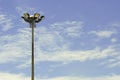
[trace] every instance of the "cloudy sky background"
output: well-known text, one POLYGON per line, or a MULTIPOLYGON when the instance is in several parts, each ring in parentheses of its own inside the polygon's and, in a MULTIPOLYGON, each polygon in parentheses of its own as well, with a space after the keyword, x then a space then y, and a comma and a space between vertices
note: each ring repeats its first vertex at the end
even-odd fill
POLYGON ((26 12, 33 14, 37 12, 45 16, 45 20, 38 24, 36 29, 35 27, 35 80, 120 80, 120 74, 119 70, 120 66, 120 27, 120 12, 119 8, 120 1, 116 0, 102 0, 104 1, 96 0, 59 0, 61 1, 55 0, 32 0, 34 1, 28 0, 0 0, 0 39, 0 80, 30 80, 31 71, 31 28, 29 28, 29 24, 25 22, 21 18, 22 14, 26 12))

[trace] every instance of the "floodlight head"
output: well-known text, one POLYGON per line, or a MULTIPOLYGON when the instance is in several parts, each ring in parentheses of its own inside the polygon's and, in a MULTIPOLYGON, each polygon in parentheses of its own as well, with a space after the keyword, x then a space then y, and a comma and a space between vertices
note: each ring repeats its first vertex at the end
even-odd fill
POLYGON ((41 21, 46 17, 42 16, 34 21, 37 23, 41 21))
POLYGON ((40 16, 40 14, 39 13, 36 13, 35 12, 34 17, 38 19, 40 16))
POLYGON ((27 19, 31 16, 27 13, 24 13, 23 16, 26 20, 27 19))
POLYGON ((35 15, 29 15, 29 13, 24 13, 22 17, 25 21, 33 25, 33 23, 37 23, 44 19, 44 16, 40 16, 40 14, 38 13, 33 14, 35 15))

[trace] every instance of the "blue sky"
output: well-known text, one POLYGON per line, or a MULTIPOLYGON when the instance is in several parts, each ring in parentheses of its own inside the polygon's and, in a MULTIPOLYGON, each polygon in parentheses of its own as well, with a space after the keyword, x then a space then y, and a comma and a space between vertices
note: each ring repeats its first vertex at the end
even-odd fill
POLYGON ((1 5, 0 6, 0 46, 0 80, 30 80, 31 64, 30 66, 31 60, 31 28, 29 28, 29 24, 25 22, 21 18, 22 14, 27 12, 32 15, 37 12, 46 17, 42 22, 37 24, 37 28, 35 28, 35 80, 120 80, 120 74, 119 70, 120 66, 120 48, 119 50, 120 44, 119 38, 120 32, 120 15, 119 17, 120 12, 119 8, 120 0, 91 0, 93 1, 87 0, 51 0, 53 1, 47 0, 33 0, 35 1, 27 0, 0 0, 1 5))

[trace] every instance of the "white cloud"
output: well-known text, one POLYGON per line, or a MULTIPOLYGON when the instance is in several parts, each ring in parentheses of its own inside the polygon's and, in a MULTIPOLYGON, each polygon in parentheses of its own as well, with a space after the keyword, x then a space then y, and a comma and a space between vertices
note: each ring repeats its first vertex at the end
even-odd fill
MULTIPOLYGON (((22 29, 18 29, 18 33, 13 35, 6 35, 0 36, 1 40, 0 38, 0 46, 1 44, 0 50, 1 54, 0 52, 0 63, 5 63, 9 61, 19 61, 19 58, 23 58, 23 59, 21 59, 22 61, 24 58, 24 57, 30 56, 31 48, 31 28, 24 28, 22 29)), ((45 33, 49 31, 46 30, 46 28, 41 27, 41 29, 36 29, 35 32, 36 38, 35 36, 35 50, 36 52, 34 53, 38 53, 36 55, 43 52, 44 53, 46 53, 47 50, 47 52, 49 51, 53 51, 66 48, 66 46, 67 42, 63 47, 61 44, 61 43, 63 44, 64 42, 61 37, 55 34, 42 34, 41 32, 45 33), (38 32, 39 33, 40 33, 40 35, 36 35, 38 32), (44 30, 40 32, 39 32, 39 30, 44 30)))
POLYGON ((110 38, 113 34, 117 33, 114 31, 102 30, 104 31, 91 31, 90 34, 94 34, 101 38, 110 38))
POLYGON ((119 80, 120 78, 120 76, 118 75, 111 75, 113 76, 109 76, 95 77, 69 77, 65 76, 63 77, 59 77, 47 79, 42 79, 45 80, 119 80))
POLYGON ((0 14, 0 26, 2 27, 2 31, 6 31, 14 27, 13 24, 12 19, 6 15, 1 13, 0 14))
POLYGON ((113 41, 113 43, 117 41, 117 39, 116 38, 112 38, 111 41, 112 43, 113 41))
MULTIPOLYGON (((71 32, 71 29, 66 31, 69 27, 70 26, 72 26, 74 32, 75 30, 76 32, 76 27, 74 31, 74 29, 73 24, 75 27, 76 25, 78 29, 82 29, 81 28, 82 23, 80 22, 74 21, 72 22, 64 22, 63 24, 60 23, 54 24, 54 26, 52 26, 56 31, 55 33, 51 31, 55 31, 53 30, 49 30, 48 28, 44 27, 36 28, 35 31, 35 56, 36 62, 45 61, 55 61, 59 62, 60 61, 68 63, 72 61, 85 61, 89 60, 104 59, 111 56, 115 56, 113 55, 116 54, 118 54, 118 56, 120 56, 116 51, 116 49, 115 48, 110 46, 107 48, 103 49, 99 48, 95 48, 90 50, 78 50, 74 51, 70 50, 69 49, 71 42, 68 41, 70 40, 66 40, 63 35, 59 34, 59 30, 57 34, 57 30, 65 29, 66 33, 70 34, 69 33, 70 30, 71 32), (62 29, 60 25, 62 25, 63 27, 62 29), (66 27, 65 25, 68 25, 67 28, 66 27), (64 24, 65 24, 64 26, 63 25, 64 24)), ((1 44, 0 51, 0 63, 6 63, 10 61, 21 62, 23 62, 23 64, 21 64, 17 67, 23 67, 29 64, 29 61, 30 59, 26 61, 27 60, 23 58, 30 57, 31 53, 31 28, 22 28, 24 29, 19 28, 17 33, 13 35, 6 35, 0 36, 0 46, 1 44)), ((71 36, 73 36, 72 34, 71 36)))
POLYGON ((115 52, 117 53, 113 55, 115 56, 110 56, 113 57, 101 63, 100 65, 109 67, 110 68, 116 67, 117 65, 117 67, 120 66, 120 61, 119 63, 120 59, 119 52, 115 52))
MULTIPOLYGON (((40 10, 38 11, 36 8, 28 6, 29 5, 25 5, 23 4, 22 6, 18 6, 17 5, 16 10, 22 17, 23 13, 29 12, 30 13, 36 12, 42 14, 44 14, 44 12, 40 10)), ((31 15, 33 15, 32 13, 31 15)))
MULTIPOLYGON (((62 76, 58 77, 46 78, 40 78, 42 77, 38 78, 40 77, 35 78, 35 80, 119 80, 120 79, 120 75, 108 75, 108 76, 94 77, 84 77, 70 76, 62 76)), ((17 80, 30 80, 30 77, 27 77, 23 74, 14 74, 10 73, 0 72, 0 80, 14 80, 12 79, 17 80)))
POLYGON ((30 80, 30 78, 28 77, 26 77, 22 74, 18 74, 6 73, 0 72, 0 80, 14 80, 12 79, 17 80, 30 80))
POLYGON ((57 62, 61 61, 64 62, 79 61, 85 61, 90 60, 101 59, 106 58, 110 56, 114 55, 115 51, 112 47, 108 47, 107 49, 101 50, 97 48, 96 48, 92 50, 87 50, 81 51, 83 50, 77 51, 63 51, 59 52, 59 51, 52 54, 53 55, 49 54, 41 54, 37 56, 37 59, 41 61, 43 60, 44 61, 48 60, 49 61, 59 61, 57 62))
POLYGON ((108 26, 117 27, 119 28, 120 26, 120 22, 116 22, 111 24, 108 26))
POLYGON ((64 21, 66 22, 59 23, 55 23, 51 25, 51 29, 53 29, 55 33, 57 31, 58 32, 59 30, 59 34, 63 34, 64 36, 73 37, 80 37, 80 36, 82 32, 81 31, 83 27, 83 22, 81 21, 64 21))
POLYGON ((29 37, 30 37, 29 31, 28 34, 26 30, 26 32, 21 32, 23 31, 19 32, 20 33, 12 35, 8 35, 0 36, 1 40, 0 38, 0 46, 1 44, 0 51, 0 63, 6 63, 8 61, 19 61, 19 57, 20 58, 24 56, 25 58, 25 56, 29 56, 30 51, 28 51, 30 44, 27 43, 30 43, 29 37))

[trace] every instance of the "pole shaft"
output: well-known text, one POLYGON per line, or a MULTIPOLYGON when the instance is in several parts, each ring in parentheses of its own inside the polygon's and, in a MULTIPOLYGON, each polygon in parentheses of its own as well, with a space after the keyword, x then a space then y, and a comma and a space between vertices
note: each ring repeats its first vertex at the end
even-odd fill
POLYGON ((32 57, 31 55, 32 59, 31 63, 32 61, 31 70, 31 77, 32 75, 31 80, 34 80, 34 24, 32 24, 32 57))

